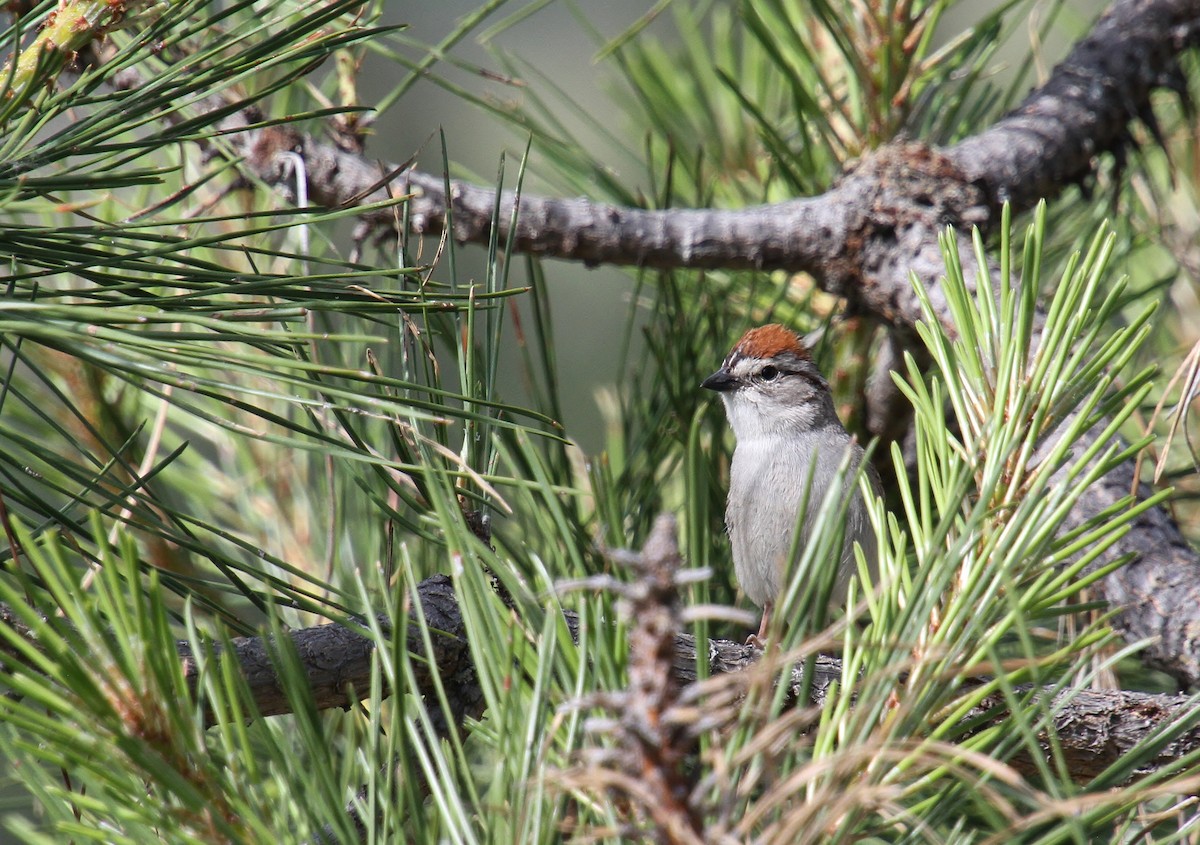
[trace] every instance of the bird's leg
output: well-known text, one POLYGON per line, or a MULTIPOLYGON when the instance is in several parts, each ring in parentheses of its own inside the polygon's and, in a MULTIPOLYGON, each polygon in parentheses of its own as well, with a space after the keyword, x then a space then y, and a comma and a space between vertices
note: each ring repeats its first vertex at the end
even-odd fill
POLYGON ((757 634, 751 634, 747 639, 746 644, 762 649, 765 645, 767 632, 773 603, 769 601, 763 605, 763 612, 759 629, 757 634))

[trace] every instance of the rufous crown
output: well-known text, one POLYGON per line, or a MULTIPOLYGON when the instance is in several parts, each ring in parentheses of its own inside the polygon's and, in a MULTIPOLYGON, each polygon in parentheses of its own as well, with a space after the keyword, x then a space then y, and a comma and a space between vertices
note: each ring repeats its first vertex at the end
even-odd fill
POLYGON ((808 350, 798 334, 779 324, 770 324, 754 328, 746 332, 733 349, 733 355, 762 359, 771 359, 786 353, 790 353, 804 360, 812 360, 808 350))

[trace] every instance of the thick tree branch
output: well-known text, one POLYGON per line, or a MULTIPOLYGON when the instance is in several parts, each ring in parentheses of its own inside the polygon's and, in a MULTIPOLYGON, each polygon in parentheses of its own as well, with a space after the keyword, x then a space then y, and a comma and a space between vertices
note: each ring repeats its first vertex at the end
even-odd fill
MULTIPOLYGON (((1188 97, 1177 56, 1200 40, 1200 0, 1118 0, 1044 85, 1032 92, 1018 108, 988 129, 952 147, 936 151, 915 143, 889 146, 854 164, 831 190, 818 197, 733 210, 705 209, 654 211, 618 207, 586 200, 523 196, 515 230, 517 251, 584 262, 669 268, 786 270, 811 273, 824 288, 901 327, 911 326, 920 315, 907 278, 910 269, 933 285, 943 270, 934 234, 944 226, 992 228, 998 221, 997 209, 1008 200, 1019 212, 1090 177, 1100 153, 1122 155, 1131 142, 1129 123, 1139 117, 1154 125, 1149 94, 1163 86, 1188 97)), ((495 191, 454 181, 447 198, 442 177, 409 171, 389 182, 378 164, 286 127, 268 127, 232 137, 253 173, 269 183, 287 187, 295 180, 291 163, 280 153, 295 152, 305 158, 309 200, 327 207, 378 201, 411 193, 409 216, 415 232, 440 233, 448 209, 453 209, 454 237, 463 242, 486 243, 490 237, 495 191)), ((506 238, 516 196, 504 191, 500 205, 500 238, 506 238)), ((374 213, 374 222, 391 226, 394 216, 386 211, 374 213)))

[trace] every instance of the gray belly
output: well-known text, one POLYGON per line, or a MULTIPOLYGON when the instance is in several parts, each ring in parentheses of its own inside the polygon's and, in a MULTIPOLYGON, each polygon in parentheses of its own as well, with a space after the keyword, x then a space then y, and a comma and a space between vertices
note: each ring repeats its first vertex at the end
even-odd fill
MULTIPOLYGON (((736 577, 745 594, 759 606, 775 599, 788 582, 794 533, 799 530, 798 557, 811 537, 815 519, 829 493, 829 480, 834 477, 845 453, 842 449, 827 448, 805 461, 789 460, 784 456, 754 449, 753 444, 739 444, 734 456, 727 512, 727 525, 732 546, 736 577), (802 505, 809 516, 799 521, 798 515, 802 505)), ((854 566, 853 544, 856 539, 863 545, 869 562, 875 560, 874 538, 857 485, 848 482, 842 494, 852 496, 846 516, 843 544, 835 559, 817 564, 838 567, 839 575, 834 601, 844 601, 845 585, 854 566)), ((847 439, 844 446, 854 449, 854 463, 861 459, 861 450, 847 439)))

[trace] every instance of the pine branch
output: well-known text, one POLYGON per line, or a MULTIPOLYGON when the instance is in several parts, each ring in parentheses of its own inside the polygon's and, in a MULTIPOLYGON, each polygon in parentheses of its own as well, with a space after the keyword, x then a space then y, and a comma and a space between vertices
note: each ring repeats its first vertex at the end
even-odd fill
MULTIPOLYGON (((1187 696, 1060 688, 1041 691, 1032 707, 1045 707, 1054 713, 1054 730, 1075 779, 1086 780, 1153 734, 1193 713, 1197 704, 1187 696)), ((482 713, 482 694, 473 677, 464 623, 448 576, 438 574, 418 584, 416 591, 433 636, 434 654, 426 655, 421 633, 414 623, 408 634, 408 648, 413 654, 429 659, 428 667, 418 678, 420 695, 433 695, 432 671, 447 685, 447 697, 459 721, 482 713)), ((369 690, 375 641, 339 625, 329 624, 290 632, 317 708, 349 708, 359 691, 369 690)), ((265 716, 287 714, 292 710, 270 658, 271 642, 258 636, 233 639, 233 653, 258 712, 265 716)), ((715 638, 706 644, 711 676, 736 673, 753 668, 763 655, 757 648, 715 638)), ((842 680, 842 663, 836 656, 820 655, 814 663, 808 703, 821 707, 832 684, 842 680)), ((1193 726, 1166 743, 1155 760, 1141 772, 1146 775, 1200 749, 1200 726, 1193 726)), ((696 641, 691 635, 677 634, 672 661, 673 681, 682 687, 696 682, 696 641)), ((998 694, 973 711, 966 721, 982 720, 973 730, 1006 720, 1006 704, 998 694)), ((190 645, 181 641, 178 647, 190 685, 198 682, 198 671, 190 645)), ((0 622, 18 629, 35 644, 35 638, 14 619, 11 609, 0 604, 0 622)), ((792 695, 804 689, 803 667, 797 664, 792 673, 792 695)), ((567 621, 573 635, 577 633, 577 620, 568 613, 567 621)), ((9 645, 3 651, 17 658, 9 645)))
MULTIPOLYGON (((1189 102, 1178 54, 1200 41, 1200 0, 1118 0, 1045 83, 997 124, 952 147, 937 150, 918 143, 895 143, 855 163, 832 189, 821 196, 733 210, 705 209, 641 210, 576 199, 560 199, 523 195, 515 233, 515 251, 582 262, 667 268, 787 270, 812 274, 824 289, 898 326, 911 326, 920 316, 908 279, 910 269, 929 283, 943 272, 935 235, 944 226, 994 228, 1005 201, 1021 212, 1092 176, 1099 155, 1110 152, 1122 160, 1132 141, 1129 122, 1142 118, 1158 134, 1150 103, 1151 92, 1165 86, 1189 102)), ((389 180, 391 169, 286 126, 271 126, 232 137, 256 177, 288 190, 294 179, 291 163, 280 153, 295 152, 305 158, 309 200, 326 207, 375 202, 412 193, 408 211, 414 232, 439 234, 449 208, 453 211, 454 237, 461 242, 488 243, 496 207, 494 190, 455 181, 447 198, 442 177, 409 170, 389 180)), ((517 197, 503 191, 497 217, 503 242, 517 197)), ((394 213, 382 210, 367 217, 373 224, 392 226, 394 213)))
MULTIPOLYGON (((1042 705, 1054 712, 1055 731, 1076 779, 1083 780, 1093 776, 1146 738, 1193 711, 1196 705, 1188 696, 1151 694, 1126 691, 1095 691, 1051 688, 1038 695, 1042 705)), ((319 707, 348 707, 351 690, 368 690, 374 642, 335 624, 297 630, 290 634, 305 667, 319 707)), ((417 593, 434 635, 430 664, 444 679, 469 677, 470 655, 463 622, 448 575, 436 575, 418 584, 417 593)), ((268 657, 269 644, 257 636, 234 640, 236 657, 250 686, 256 704, 264 715, 286 714, 290 709, 268 657)), ((706 643, 711 676, 747 671, 758 663, 763 653, 750 645, 714 638, 706 643)), ((815 662, 809 703, 820 708, 832 684, 842 680, 842 663, 836 656, 820 655, 815 662)), ((691 635, 677 634, 672 663, 675 683, 684 686, 696 682, 696 641, 691 635)), ((1195 726, 1166 745, 1146 774, 1200 748, 1200 726, 1195 726)), ((459 683, 450 704, 461 714, 480 715, 482 697, 479 688, 459 683)), ((971 713, 970 720, 987 716, 988 724, 1003 722, 1007 711, 1001 698, 996 695, 971 713)), ((415 626, 409 632, 408 647, 412 653, 426 657, 422 636, 415 626)), ((803 667, 798 664, 792 674, 792 693, 797 696, 803 687, 803 667)), ((422 675, 420 694, 433 694, 431 675, 422 675)), ((577 620, 569 613, 566 619, 574 637, 577 633, 577 620)), ((186 671, 189 680, 195 678, 195 664, 189 660, 186 671)), ((186 660, 190 651, 181 642, 180 653, 186 660)))

